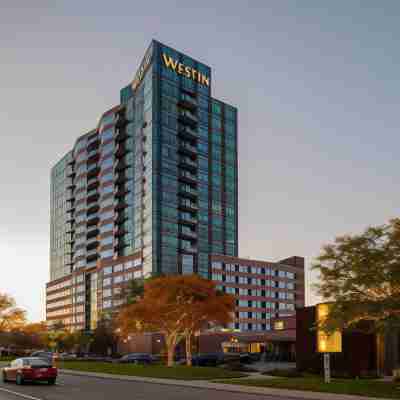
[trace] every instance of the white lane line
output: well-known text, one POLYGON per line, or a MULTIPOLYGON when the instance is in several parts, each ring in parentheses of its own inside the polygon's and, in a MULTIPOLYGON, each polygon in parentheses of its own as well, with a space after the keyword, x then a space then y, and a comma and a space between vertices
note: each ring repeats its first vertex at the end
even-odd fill
POLYGON ((28 395, 21 393, 16 392, 0 387, 0 391, 3 391, 20 397, 31 400, 42 400, 42 399, 28 395))

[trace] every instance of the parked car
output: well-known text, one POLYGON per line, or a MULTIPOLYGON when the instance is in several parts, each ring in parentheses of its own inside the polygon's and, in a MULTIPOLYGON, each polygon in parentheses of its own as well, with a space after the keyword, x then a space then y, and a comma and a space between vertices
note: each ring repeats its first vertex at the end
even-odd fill
MULTIPOLYGON (((192 356, 192 365, 195 366, 216 366, 222 364, 223 364, 224 360, 223 354, 217 353, 204 353, 202 354, 197 354, 192 356)), ((185 359, 180 362, 184 364, 186 363, 186 359, 185 359)))
POLYGON ((23 358, 19 358, 11 362, 8 367, 3 368, 2 372, 3 382, 15 381, 19 385, 21 385, 27 381, 37 382, 38 381, 45 381, 52 385, 56 383, 57 375, 58 373, 57 368, 53 367, 48 361, 42 358, 34 357, 27 357, 23 358))
POLYGON ((50 364, 54 364, 53 363, 56 358, 56 357, 55 353, 50 352, 46 351, 36 351, 31 354, 30 357, 33 357, 42 359, 50 363, 50 364))
POLYGON ((125 355, 116 361, 116 362, 121 363, 129 363, 147 365, 152 364, 153 360, 150 354, 144 353, 132 353, 125 355))

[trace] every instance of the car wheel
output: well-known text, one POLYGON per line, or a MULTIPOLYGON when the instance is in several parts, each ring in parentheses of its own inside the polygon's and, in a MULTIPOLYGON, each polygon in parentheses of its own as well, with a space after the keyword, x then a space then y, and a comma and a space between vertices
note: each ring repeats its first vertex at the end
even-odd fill
POLYGON ((54 385, 56 382, 56 378, 52 378, 48 380, 48 384, 50 385, 54 385))
POLYGON ((16 384, 18 385, 22 385, 24 384, 24 380, 21 374, 17 374, 16 379, 16 384))
POLYGON ((2 377, 3 382, 6 383, 8 382, 8 380, 5 372, 3 372, 2 377))

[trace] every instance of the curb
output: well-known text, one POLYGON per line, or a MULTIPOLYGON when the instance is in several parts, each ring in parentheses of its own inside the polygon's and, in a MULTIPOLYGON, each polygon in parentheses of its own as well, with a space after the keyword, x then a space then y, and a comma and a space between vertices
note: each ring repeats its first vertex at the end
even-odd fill
POLYGON ((253 386, 244 386, 204 381, 193 381, 153 378, 100 373, 86 372, 71 370, 61 369, 60 372, 67 375, 71 375, 91 377, 101 379, 108 379, 124 381, 139 382, 153 384, 179 386, 207 390, 216 390, 234 393, 253 394, 258 395, 282 397, 286 399, 317 400, 323 399, 326 400, 387 400, 387 399, 371 397, 328 393, 322 392, 302 391, 283 389, 255 387, 253 386))

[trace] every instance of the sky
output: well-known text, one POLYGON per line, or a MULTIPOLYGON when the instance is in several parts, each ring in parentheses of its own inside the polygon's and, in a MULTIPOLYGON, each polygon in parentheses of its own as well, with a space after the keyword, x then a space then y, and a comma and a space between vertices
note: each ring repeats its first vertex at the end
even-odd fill
MULTIPOLYGON (((338 235, 359 232, 369 225, 381 224, 398 215, 400 200, 398 167, 400 83, 399 76, 400 2, 388 0, 384 2, 347 0, 327 1, 181 1, 115 1, 7 0, 2 2, 0 17, 0 253, 0 291, 13 295, 32 321, 44 318, 44 287, 49 278, 49 176, 51 166, 72 147, 76 137, 95 127, 102 112, 119 103, 119 88, 131 82, 149 43, 154 38, 210 65, 213 76, 213 96, 238 106, 239 112, 239 256, 274 261, 293 255, 304 256, 309 267, 323 244, 331 242, 338 235)), ((308 292, 308 302, 316 301, 308 292)), ((316 281, 308 272, 308 281, 316 281)))

